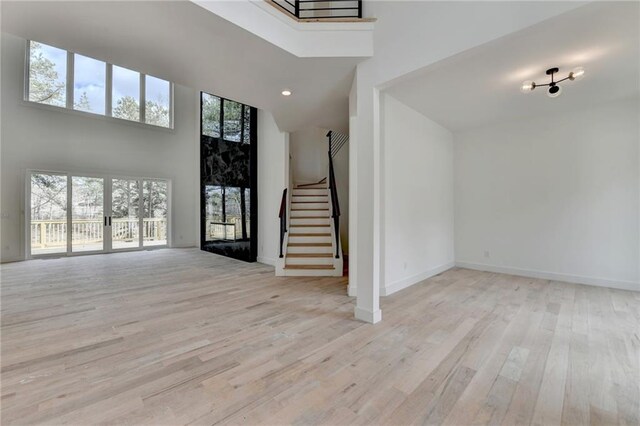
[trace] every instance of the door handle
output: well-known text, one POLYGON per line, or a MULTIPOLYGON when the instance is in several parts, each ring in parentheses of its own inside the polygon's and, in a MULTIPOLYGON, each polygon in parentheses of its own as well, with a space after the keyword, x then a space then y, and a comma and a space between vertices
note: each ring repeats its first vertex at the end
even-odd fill
POLYGON ((108 223, 109 225, 107 226, 111 226, 111 216, 109 216, 108 219, 108 223))
POLYGON ((107 218, 105 215, 104 220, 104 225, 106 228, 107 224, 107 218))

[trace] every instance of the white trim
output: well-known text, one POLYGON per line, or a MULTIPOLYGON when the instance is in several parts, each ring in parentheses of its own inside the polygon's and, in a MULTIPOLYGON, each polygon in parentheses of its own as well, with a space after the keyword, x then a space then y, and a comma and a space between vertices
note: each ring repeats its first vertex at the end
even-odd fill
POLYGON ((349 276, 349 281, 347 289, 347 293, 349 297, 357 297, 357 287, 354 285, 356 284, 351 284, 351 280, 349 276))
POLYGON ((112 95, 113 71, 112 64, 105 62, 105 112, 104 116, 112 118, 112 95))
POLYGON ((140 128, 143 128, 162 131, 166 132, 175 133, 175 129, 167 127, 160 126, 114 117, 80 110, 70 109, 63 107, 30 101, 28 100, 20 100, 17 105, 24 107, 35 108, 75 115, 79 115, 84 117, 106 121, 133 126, 140 128))
POLYGON ((432 277, 450 269, 456 265, 453 261, 448 263, 444 264, 400 280, 391 283, 380 289, 381 296, 388 296, 399 291, 432 277))
POLYGON ((640 282, 627 281, 623 280, 614 280, 598 277, 591 277, 544 271, 523 269, 514 267, 500 266, 485 264, 462 261, 456 261, 455 265, 461 268, 520 276, 534 278, 580 284, 603 287, 634 291, 640 291, 640 282))
POLYGON ((260 263, 271 266, 276 267, 277 261, 276 259, 265 257, 258 256, 257 258, 257 262, 260 263))
POLYGON ((380 322, 382 318, 382 313, 380 309, 377 309, 374 313, 356 306, 354 310, 355 318, 361 321, 367 322, 373 324, 380 322))
POLYGON ((74 53, 67 51, 67 64, 66 83, 66 100, 65 104, 67 109, 74 109, 74 77, 75 68, 74 61, 75 63, 74 53))
POLYGON ((142 73, 139 73, 139 121, 142 123, 148 124, 146 121, 146 74, 142 73))

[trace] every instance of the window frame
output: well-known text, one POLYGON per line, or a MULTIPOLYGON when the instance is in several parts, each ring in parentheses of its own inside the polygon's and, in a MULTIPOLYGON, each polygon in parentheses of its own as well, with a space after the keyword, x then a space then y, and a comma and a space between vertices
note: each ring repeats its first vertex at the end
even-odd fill
POLYGON ((249 114, 248 120, 249 122, 249 135, 251 135, 251 129, 254 125, 252 116, 258 112, 251 112, 251 108, 256 108, 249 105, 204 91, 200 91, 200 97, 199 101, 200 107, 200 121, 199 125, 200 129, 200 136, 204 136, 239 144, 250 145, 253 143, 251 136, 249 136, 249 141, 245 143, 245 123, 247 120, 245 113, 248 108, 249 114), (204 118, 202 113, 204 102, 204 95, 212 96, 219 99, 219 108, 220 112, 218 120, 219 122, 219 136, 213 136, 204 134, 204 118), (234 141, 229 139, 225 139, 224 124, 225 105, 226 101, 232 102, 240 105, 240 124, 239 141, 234 141))
POLYGON ((97 117, 106 117, 122 123, 132 123, 156 129, 175 130, 174 111, 174 82, 162 79, 154 75, 148 74, 129 68, 108 62, 97 58, 68 50, 47 43, 37 42, 66 51, 66 93, 65 106, 52 105, 33 101, 29 99, 31 61, 30 62, 31 50, 31 42, 36 40, 27 39, 25 42, 25 59, 24 74, 23 101, 30 105, 68 111, 79 114, 97 117), (78 110, 73 107, 74 97, 75 65, 75 53, 105 63, 106 70, 105 81, 105 105, 104 114, 88 111, 78 110), (113 82, 113 65, 122 67, 138 73, 140 78, 139 91, 139 115, 138 120, 128 120, 112 116, 113 82), (145 119, 146 113, 146 75, 169 82, 169 126, 167 127, 147 123, 145 119))

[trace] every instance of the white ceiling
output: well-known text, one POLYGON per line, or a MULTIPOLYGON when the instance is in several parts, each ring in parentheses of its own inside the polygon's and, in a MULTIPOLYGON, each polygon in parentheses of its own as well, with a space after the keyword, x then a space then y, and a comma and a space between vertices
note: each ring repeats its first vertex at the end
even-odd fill
POLYGON ((272 112, 282 131, 292 131, 308 126, 315 126, 345 131, 348 125, 348 96, 356 64, 363 58, 298 58, 186 0, 174 1, 96 2, 92 1, 72 2, 47 1, 43 2, 1 2, 2 31, 56 46, 137 70, 187 86, 246 103, 272 112), (292 90, 294 94, 286 99, 280 93, 285 88, 292 90))
POLYGON ((583 6, 525 29, 460 54, 415 73, 387 89, 389 94, 454 132, 501 121, 578 109, 625 97, 640 96, 640 2, 598 2, 583 6), (522 81, 529 80, 544 83, 549 82, 544 70, 559 66, 562 78, 577 65, 587 69, 583 80, 563 83, 563 92, 559 98, 548 98, 543 87, 525 95, 519 91, 522 81))

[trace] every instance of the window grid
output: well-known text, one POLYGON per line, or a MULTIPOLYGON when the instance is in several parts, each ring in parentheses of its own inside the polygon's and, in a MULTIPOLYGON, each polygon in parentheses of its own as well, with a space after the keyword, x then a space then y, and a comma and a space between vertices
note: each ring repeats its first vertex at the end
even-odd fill
MULTIPOLYGON (((173 82, 169 81, 169 126, 167 127, 146 123, 146 95, 145 86, 147 74, 133 70, 132 71, 138 72, 140 79, 140 83, 139 87, 140 91, 140 111, 138 121, 132 121, 155 127, 174 129, 174 86, 173 82)), ((75 111, 80 111, 74 109, 74 75, 75 71, 74 62, 74 56, 76 52, 66 50, 66 74, 65 78, 66 86, 65 106, 48 105, 59 108, 75 111)), ((106 68, 105 91, 105 110, 104 114, 82 111, 84 113, 108 117, 124 121, 131 121, 112 116, 113 82, 113 64, 103 61, 100 62, 105 62, 106 68)), ((31 63, 30 62, 32 40, 27 40, 26 46, 24 100, 27 102, 49 105, 29 100, 30 76, 31 63)))

